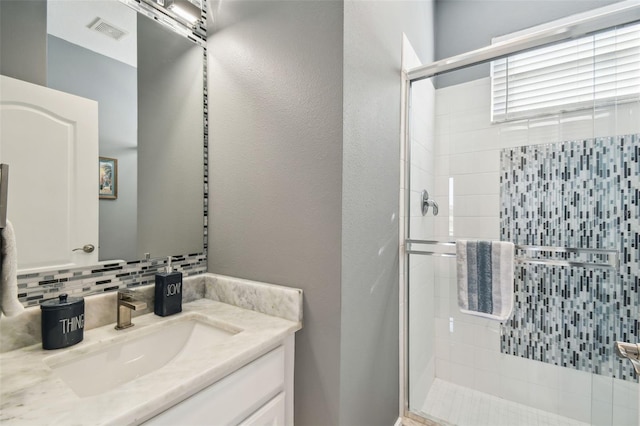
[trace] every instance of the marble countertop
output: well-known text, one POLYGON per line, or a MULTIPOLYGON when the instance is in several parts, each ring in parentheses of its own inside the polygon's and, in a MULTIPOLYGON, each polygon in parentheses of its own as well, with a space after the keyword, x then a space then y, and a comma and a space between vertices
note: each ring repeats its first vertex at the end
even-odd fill
MULTIPOLYGON (((162 318, 151 313, 133 318, 134 327, 117 331, 112 323, 86 331, 82 342, 69 348, 46 351, 36 344, 0 354, 0 423, 8 425, 14 424, 105 425, 137 424, 154 416, 222 378, 277 346, 282 340, 302 327, 301 320, 282 318, 211 299, 221 299, 209 294, 205 297, 183 304, 183 313, 162 318), (190 317, 199 317, 223 329, 240 331, 211 350, 179 357, 155 371, 96 396, 79 397, 56 374, 46 363, 53 357, 78 355, 89 352, 98 346, 122 340, 127 336, 134 338, 173 322, 185 320, 190 317)), ((205 277, 205 285, 213 285, 220 280, 215 276, 205 277)))

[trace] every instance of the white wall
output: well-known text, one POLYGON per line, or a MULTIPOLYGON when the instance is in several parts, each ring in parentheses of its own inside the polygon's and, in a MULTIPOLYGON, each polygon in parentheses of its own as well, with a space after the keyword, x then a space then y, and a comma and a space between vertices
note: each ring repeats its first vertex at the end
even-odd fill
MULTIPOLYGON (((436 183, 433 198, 440 201, 441 212, 436 221, 436 236, 442 240, 458 238, 499 239, 499 151, 503 148, 640 132, 640 102, 501 124, 490 125, 490 79, 483 79, 436 90, 436 145, 435 149, 436 183), (449 235, 449 221, 453 220, 453 235, 449 235), (449 181, 453 178, 453 195, 449 191, 449 181)), ((638 409, 636 404, 638 385, 500 353, 500 328, 497 322, 462 314, 458 310, 455 277, 455 262, 446 258, 436 260, 436 376, 454 383, 537 408, 594 424, 635 425, 638 409)))

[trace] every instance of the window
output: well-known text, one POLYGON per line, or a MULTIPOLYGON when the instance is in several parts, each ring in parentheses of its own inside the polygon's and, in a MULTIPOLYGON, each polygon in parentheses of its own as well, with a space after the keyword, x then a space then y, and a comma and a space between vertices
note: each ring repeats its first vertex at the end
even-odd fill
POLYGON ((525 52, 492 62, 491 68, 492 84, 492 123, 534 116, 592 107, 594 103, 618 102, 633 99, 640 99, 640 24, 635 24, 608 30, 574 40, 559 43, 525 52))

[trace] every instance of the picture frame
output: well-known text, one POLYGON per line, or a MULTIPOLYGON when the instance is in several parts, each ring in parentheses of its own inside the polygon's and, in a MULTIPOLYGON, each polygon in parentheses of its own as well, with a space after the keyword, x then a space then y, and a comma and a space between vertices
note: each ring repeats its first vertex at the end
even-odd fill
POLYGON ((118 173, 117 166, 118 168, 117 159, 105 157, 99 157, 99 199, 106 199, 113 200, 117 199, 118 173))

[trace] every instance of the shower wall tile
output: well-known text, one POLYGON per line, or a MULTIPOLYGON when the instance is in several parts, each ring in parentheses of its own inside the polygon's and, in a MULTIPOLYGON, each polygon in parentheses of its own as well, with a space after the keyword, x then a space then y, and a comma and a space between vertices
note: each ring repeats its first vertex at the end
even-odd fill
MULTIPOLYGON (((621 265, 619 273, 604 269, 555 267, 522 264, 516 268, 514 314, 503 326, 501 348, 504 353, 579 370, 571 373, 587 372, 632 381, 637 380, 629 362, 618 360, 613 351, 613 340, 639 342, 638 321, 640 310, 640 247, 640 145, 639 134, 613 138, 600 138, 506 149, 501 152, 501 239, 520 244, 609 249, 620 250, 621 265)), ((577 394, 584 387, 566 390, 577 394)), ((570 254, 569 259, 582 260, 570 254)))
POLYGON ((499 142, 501 148, 523 146, 529 144, 529 124, 527 120, 508 122, 498 126, 499 130, 499 142))
POLYGON ((435 176, 441 176, 448 177, 450 173, 450 169, 448 160, 448 156, 439 155, 434 157, 434 172, 435 176))
POLYGON ((498 239, 499 235, 499 219, 494 217, 455 217, 456 238, 475 239, 483 239, 487 240, 498 239))
MULTIPOLYGON (((450 154, 451 148, 451 136, 448 128, 442 133, 436 134, 436 140, 434 145, 435 151, 438 156, 446 156, 450 154)), ((448 118, 448 116, 438 117, 438 123, 440 123, 441 118, 448 118)), ((441 129, 445 126, 440 125, 439 127, 437 124, 437 128, 441 129)))
POLYGON ((498 172, 487 172, 489 173, 467 174, 454 176, 455 195, 485 195, 500 194, 500 176, 498 172))
POLYGON ((436 377, 446 381, 451 381, 451 364, 448 359, 440 358, 436 358, 435 363, 435 367, 436 377))
POLYGON ((453 154, 491 150, 500 148, 500 139, 499 141, 500 129, 497 127, 486 127, 480 129, 463 132, 459 132, 458 130, 450 136, 450 152, 453 154))
POLYGON ((637 133, 640 126, 640 102, 637 98, 636 100, 627 102, 613 106, 605 104, 594 107, 594 122, 593 127, 594 137, 604 137, 616 134, 630 134, 637 133))
POLYGON ((561 403, 563 412, 566 416, 588 424, 591 424, 591 401, 590 396, 571 393, 565 393, 561 391, 560 394, 562 403, 561 403))
POLYGON ((437 199, 447 199, 449 192, 449 179, 450 179, 448 175, 437 175, 434 180, 435 184, 434 190, 432 192, 435 198, 437 195, 437 199))
POLYGON ((490 127, 486 124, 490 123, 490 109, 486 107, 482 107, 472 110, 464 111, 464 113, 452 115, 450 124, 451 129, 455 129, 455 133, 475 131, 485 129, 490 127))
POLYGON ((593 138, 594 124, 593 118, 594 114, 592 110, 582 110, 578 111, 564 113, 559 120, 560 128, 560 140, 566 141, 587 138, 593 138))
MULTIPOLYGON (((449 165, 451 154, 471 153, 560 141, 561 128, 560 117, 549 117, 495 124, 486 123, 484 128, 474 131, 462 132, 450 124, 452 116, 466 113, 472 87, 484 87, 476 92, 483 96, 487 106, 490 102, 490 80, 487 78, 436 91, 437 106, 435 151, 436 159, 437 190, 432 195, 441 205, 449 203, 449 177, 454 178, 453 208, 445 214, 435 218, 435 236, 442 241, 460 238, 458 224, 461 218, 471 219, 495 217, 498 222, 492 226, 496 240, 500 233, 500 165, 496 164, 494 179, 486 178, 490 174, 468 175, 453 174, 449 165), (455 224, 450 236, 450 220, 455 224), (464 196, 459 192, 461 188, 465 191, 464 196)), ((500 323, 461 314, 457 305, 456 278, 455 262, 448 258, 443 258, 436 272, 438 279, 436 291, 436 374, 439 379, 448 380, 455 365, 449 362, 451 337, 449 331, 449 322, 452 318, 456 327, 461 322, 473 325, 476 333, 472 343, 475 359, 473 388, 513 401, 510 393, 503 390, 503 380, 516 381, 525 387, 536 386, 535 391, 529 391, 527 395, 529 406, 544 410, 554 398, 558 402, 557 414, 565 416, 559 385, 561 377, 574 371, 571 366, 567 368, 550 363, 501 353, 501 339, 502 327, 500 323), (518 359, 521 363, 518 368, 509 370, 509 375, 504 368, 507 359, 518 359), (488 383, 481 379, 493 376, 493 381, 488 383), (447 287, 450 294, 446 298, 447 287)), ((633 130, 618 131, 617 122, 614 109, 608 106, 612 119, 607 131, 596 135, 605 136, 640 132, 640 117, 637 117, 633 130)), ((577 139, 590 138, 597 127, 597 115, 592 128, 588 126, 573 127, 586 133, 575 135, 577 139)), ((595 378, 601 378, 609 381, 611 394, 614 378, 605 376, 590 375, 595 378)), ((503 417, 494 424, 506 424, 503 417)), ((608 411, 609 425, 611 421, 611 406, 608 411)), ((594 412, 594 424, 608 424, 598 422, 594 412)), ((568 408, 574 412, 576 404, 568 408)), ((481 227, 480 222, 476 222, 476 228, 481 227)))
POLYGON ((454 196, 454 203, 456 216, 461 217, 469 216, 480 217, 491 217, 498 218, 500 209, 499 204, 499 195, 495 194, 493 195, 478 195, 454 196))
POLYGON ((528 120, 529 131, 528 132, 528 144, 535 144, 540 142, 538 141, 557 141, 561 140, 560 135, 559 118, 554 116, 549 117, 537 118, 528 120))
MULTIPOLYGON (((613 409, 612 426, 636 426, 638 423, 638 415, 637 408, 632 407, 619 407, 613 404, 613 409)), ((635 406, 637 407, 637 401, 635 406)))
POLYGON ((452 154, 450 157, 450 173, 455 175, 458 174, 472 174, 492 172, 499 168, 499 160, 500 158, 498 150, 490 150, 486 151, 468 152, 457 154, 452 154))
POLYGON ((424 171, 428 171, 432 169, 434 162, 434 156, 433 151, 428 149, 420 144, 412 144, 412 163, 418 168, 424 171))

